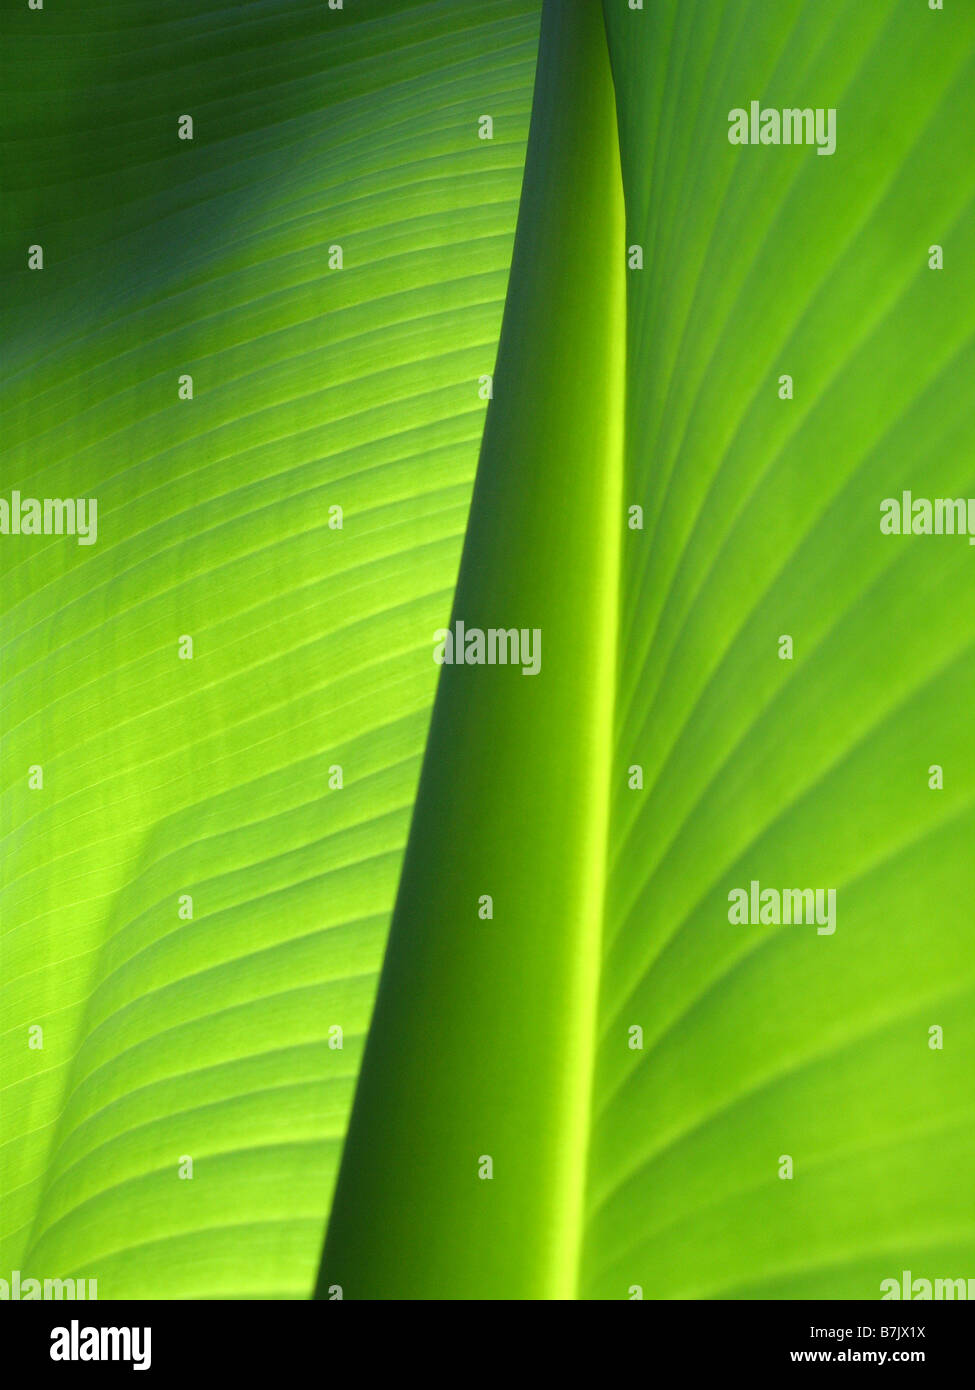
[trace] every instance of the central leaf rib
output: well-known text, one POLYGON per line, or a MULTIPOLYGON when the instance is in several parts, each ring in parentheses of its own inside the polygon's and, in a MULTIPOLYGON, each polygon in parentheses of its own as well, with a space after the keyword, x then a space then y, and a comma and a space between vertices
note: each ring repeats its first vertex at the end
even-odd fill
MULTIPOLYGON (((603 912, 616 661, 625 353, 624 217, 614 98, 601 7, 588 0, 545 3, 525 180, 497 367, 452 620, 472 629, 539 629, 542 664, 534 677, 509 664, 448 664, 443 668, 392 930, 333 1208, 318 1293, 340 1285, 346 1298, 571 1298, 577 1294, 603 912), (484 898, 491 898, 490 918, 478 913, 484 898)), ((417 631, 418 660, 432 660, 435 634, 417 631)))

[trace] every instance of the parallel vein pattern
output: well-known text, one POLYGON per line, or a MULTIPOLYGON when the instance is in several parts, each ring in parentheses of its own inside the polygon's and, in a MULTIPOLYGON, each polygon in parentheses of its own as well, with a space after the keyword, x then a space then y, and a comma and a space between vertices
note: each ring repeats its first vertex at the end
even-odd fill
POLYGON ((975 748, 970 715, 975 689, 975 556, 964 537, 882 536, 878 525, 884 497, 968 497, 975 484, 971 380, 975 359, 975 11, 959 5, 940 15, 912 3, 654 4, 638 16, 619 0, 605 0, 620 117, 628 244, 644 245, 645 269, 630 272, 626 502, 644 506, 644 529, 625 533, 613 816, 582 1293, 603 1297, 831 1297, 879 1298, 880 1280, 907 1268, 935 1275, 968 1274, 975 1259, 975 1012, 975 944, 966 909, 975 888, 975 748), (735 147, 726 140, 728 112, 758 98, 765 107, 836 107, 839 144, 828 159, 807 147, 735 147), (837 927, 730 924, 727 894, 756 880, 765 888, 830 887, 837 891, 837 927), (928 268, 931 245, 944 246, 944 271, 928 268), (944 1050, 929 1048, 930 1026, 944 1028, 944 1050), (944 789, 928 787, 931 766, 944 767, 944 789), (794 400, 780 397, 780 375, 794 378, 794 400), (643 789, 628 786, 627 768, 642 767, 643 789), (794 658, 779 660, 781 636, 793 638, 794 658))
POLYGON ((120 4, 23 10, 5 20, 4 273, 1 495, 98 498, 99 542, 85 549, 66 537, 0 537, 0 836, 2 840, 0 1030, 0 1269, 98 1278, 100 1296, 303 1296, 311 1289, 402 856, 435 684, 430 635, 448 616, 485 408, 477 382, 493 370, 524 159, 538 29, 538 1, 360 0, 338 12, 316 3, 120 4), (43 245, 44 270, 27 270, 29 245, 43 245), (491 113, 494 140, 478 139, 478 119, 491 113), (193 140, 176 136, 184 114, 193 118, 193 140), (192 376, 192 400, 176 394, 182 376, 192 376), (43 788, 28 786, 30 767, 43 767, 43 788))

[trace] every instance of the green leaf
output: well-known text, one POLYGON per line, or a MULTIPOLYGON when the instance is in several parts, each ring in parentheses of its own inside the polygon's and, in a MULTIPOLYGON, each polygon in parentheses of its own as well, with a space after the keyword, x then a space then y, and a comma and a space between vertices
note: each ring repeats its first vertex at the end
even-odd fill
POLYGON ((346 1297, 558 1297, 572 1292, 580 1228, 607 816, 622 454, 622 378, 624 338, 623 217, 612 88, 599 9, 574 2, 544 10, 529 156, 498 365, 452 617, 469 627, 541 630, 541 668, 535 676, 507 667, 444 665, 386 961, 330 1227, 320 1288, 341 1285, 346 1297), (495 1177, 478 1180, 480 1156, 492 1159, 495 1177), (493 919, 478 916, 484 895, 493 898, 493 919))
POLYGON ((608 42, 591 4, 546 4, 526 179, 499 362, 453 614, 469 626, 542 628, 542 672, 450 666, 443 672, 390 942, 331 1218, 318 1290, 341 1286, 345 1297, 878 1297, 884 1277, 965 1275, 975 1258, 975 950, 967 914, 975 885, 972 704, 975 689, 973 553, 962 536, 882 535, 879 504, 887 497, 964 497, 974 490, 972 375, 975 358, 975 12, 966 6, 790 0, 777 5, 604 1, 608 42), (769 107, 837 108, 837 151, 729 144, 727 113, 758 98, 769 107), (729 892, 751 885, 836 890, 836 929, 730 922, 729 892), (644 247, 644 269, 628 271, 625 368, 619 359, 618 277, 627 245, 644 247), (607 66, 614 73, 627 230, 621 234, 607 66), (622 485, 616 461, 624 393, 626 430, 622 485), (624 526, 628 506, 643 506, 643 530, 624 526), (945 246, 945 270, 928 269, 931 245, 945 246), (482 894, 494 896, 493 918, 477 915, 482 894))
POLYGON ((485 409, 478 381, 493 370, 522 172, 537 38, 537 0, 352 4, 149 5, 21 7, 4 39, 3 370, 1 496, 98 498, 98 543, 84 548, 69 537, 0 536, 0 677, 2 892, 0 1270, 97 1278, 100 1297, 301 1296, 311 1289, 401 861, 435 685, 430 636, 449 611, 485 409), (43 245, 44 270, 27 270, 27 246, 43 245), (494 140, 477 138, 482 113, 494 116, 494 140), (177 138, 178 117, 193 116, 193 141, 177 138), (193 376, 193 400, 177 398, 180 376, 193 376))

